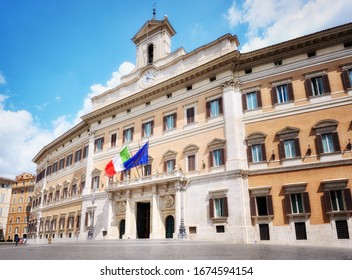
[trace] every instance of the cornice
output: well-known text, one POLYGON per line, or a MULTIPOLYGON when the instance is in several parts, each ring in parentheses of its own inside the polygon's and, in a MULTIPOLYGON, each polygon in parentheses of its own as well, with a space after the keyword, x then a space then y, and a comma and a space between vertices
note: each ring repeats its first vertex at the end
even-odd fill
POLYGON ((161 83, 140 92, 119 100, 83 116, 82 118, 84 122, 89 123, 114 115, 128 108, 133 104, 135 106, 145 102, 151 98, 156 98, 169 92, 174 91, 182 87, 185 87, 187 83, 194 83, 204 77, 204 75, 208 75, 216 71, 222 71, 228 69, 232 69, 237 62, 238 64, 239 55, 239 51, 234 51, 195 68, 185 72, 175 77, 173 77, 161 83))
POLYGON ((241 57, 239 66, 239 70, 242 70, 277 60, 298 55, 303 53, 328 47, 334 45, 352 41, 352 23, 347 24, 343 25, 318 32, 297 38, 261 49, 246 53, 241 54, 241 57))

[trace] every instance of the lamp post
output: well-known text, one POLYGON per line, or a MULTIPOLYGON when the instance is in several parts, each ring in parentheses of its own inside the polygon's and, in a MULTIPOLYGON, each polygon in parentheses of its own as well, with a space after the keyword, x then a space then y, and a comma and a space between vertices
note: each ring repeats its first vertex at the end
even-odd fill
POLYGON ((88 232, 88 239, 92 240, 94 236, 94 211, 95 213, 94 209, 95 197, 94 193, 94 189, 93 187, 92 202, 91 219, 91 223, 90 228, 88 232))

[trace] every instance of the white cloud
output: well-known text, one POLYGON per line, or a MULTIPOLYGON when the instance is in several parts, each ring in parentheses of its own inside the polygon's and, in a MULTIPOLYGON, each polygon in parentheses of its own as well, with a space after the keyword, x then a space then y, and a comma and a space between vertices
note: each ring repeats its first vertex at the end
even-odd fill
MULTIPOLYGON (((120 65, 119 70, 113 73, 111 79, 104 85, 99 84, 91 86, 91 92, 84 98, 82 108, 76 114, 74 121, 70 121, 70 115, 62 115, 52 122, 52 131, 48 130, 42 129, 38 123, 34 121, 32 114, 25 110, 9 110, 4 107, 8 96, 0 94, 0 143, 3 143, 3 147, 0 151, 0 176, 13 179, 18 175, 24 172, 29 172, 35 174, 36 165, 31 161, 43 147, 47 145, 56 138, 66 132, 75 125, 81 121, 80 117, 92 110, 92 106, 90 98, 115 87, 120 84, 120 79, 122 75, 126 75, 134 69, 134 65, 125 61, 120 65)), ((61 98, 56 98, 58 102, 61 98)))
POLYGON ((92 105, 91 98, 100 94, 104 93, 104 92, 114 88, 119 85, 121 81, 121 77, 130 73, 135 67, 132 63, 128 62, 123 62, 119 67, 118 71, 116 71, 112 73, 112 77, 106 83, 106 85, 98 84, 93 84, 90 88, 91 92, 87 94, 83 101, 83 106, 77 113, 74 121, 74 125, 80 122, 83 115, 87 114, 92 111, 93 107, 92 105))
POLYGON ((245 0, 240 8, 236 7, 235 1, 229 9, 225 17, 231 27, 247 26, 245 42, 241 42, 242 44, 241 52, 246 52, 312 33, 328 28, 350 22, 350 12, 352 9, 352 1, 348 0, 298 0, 294 1, 290 0, 269 0, 265 1, 255 0, 245 0))
POLYGON ((6 80, 3 74, 0 72, 0 85, 5 84, 6 84, 6 80))
POLYGON ((53 136, 51 132, 41 129, 34 123, 33 118, 30 112, 24 110, 16 111, 6 110, 5 107, 7 96, 0 95, 0 141, 3 145, 2 149, 0 149, 0 176, 15 179, 15 176, 25 172, 35 173, 35 166, 31 161, 38 151, 52 140, 53 136))

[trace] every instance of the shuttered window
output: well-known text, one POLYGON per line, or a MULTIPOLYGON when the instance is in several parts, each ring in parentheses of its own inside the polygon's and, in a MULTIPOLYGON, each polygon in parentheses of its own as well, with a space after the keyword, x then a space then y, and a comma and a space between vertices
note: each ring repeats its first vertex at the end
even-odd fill
POLYGON ((342 81, 344 89, 345 90, 350 90, 352 87, 352 69, 344 69, 341 74, 342 81))
POLYGON ((215 117, 223 114, 223 110, 222 97, 220 97, 220 98, 212 100, 207 102, 206 105, 207 118, 215 117))
POLYGON ((215 218, 228 217, 228 202, 227 197, 223 197, 221 198, 213 198, 209 199, 209 210, 210 218, 215 218))
POLYGON ((221 166, 225 164, 225 150, 223 149, 216 149, 209 152, 209 166, 212 167, 216 167, 221 166))
POLYGON ((331 93, 331 91, 328 77, 325 73, 324 75, 313 77, 306 79, 305 83, 305 87, 306 93, 307 98, 329 94, 331 93))
POLYGON ((287 103, 294 100, 293 90, 292 83, 288 83, 288 84, 279 85, 272 87, 271 92, 271 96, 273 105, 287 103))
POLYGON ((254 110, 262 107, 262 103, 261 94, 260 90, 256 90, 258 91, 249 92, 245 94, 242 95, 242 103, 243 111, 252 110, 254 110))

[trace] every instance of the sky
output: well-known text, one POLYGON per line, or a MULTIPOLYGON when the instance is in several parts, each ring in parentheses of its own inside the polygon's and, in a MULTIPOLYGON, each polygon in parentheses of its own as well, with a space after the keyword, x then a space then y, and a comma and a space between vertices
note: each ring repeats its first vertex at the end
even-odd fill
POLYGON ((81 116, 91 111, 91 98, 119 85, 121 76, 129 73, 134 67, 136 56, 136 49, 131 39, 147 21, 153 18, 153 6, 156 10, 156 19, 161 19, 166 15, 176 31, 176 35, 172 38, 172 52, 181 46, 188 52, 211 42, 228 33, 237 35, 240 43, 239 50, 243 53, 336 26, 351 22, 352 0, 346 0, 176 0, 42 0, 0 0, 0 177, 13 179, 24 172, 36 173, 36 165, 31 161, 43 147, 78 123, 81 116))

